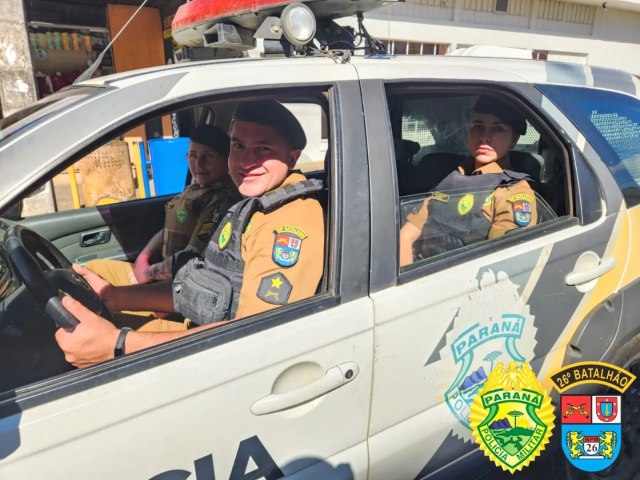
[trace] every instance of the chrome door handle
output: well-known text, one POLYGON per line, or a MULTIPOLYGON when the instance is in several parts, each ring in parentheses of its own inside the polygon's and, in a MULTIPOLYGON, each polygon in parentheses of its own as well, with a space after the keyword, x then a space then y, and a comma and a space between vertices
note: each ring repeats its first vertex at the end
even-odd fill
POLYGON ((300 388, 284 393, 271 394, 258 400, 251 405, 251 412, 255 415, 262 415, 272 413, 303 404, 338 388, 353 380, 359 372, 359 368, 355 362, 347 362, 328 369, 324 376, 300 388))
POLYGON ((80 237, 80 247, 88 247, 108 243, 111 237, 111 231, 107 228, 103 229, 82 233, 80 237))

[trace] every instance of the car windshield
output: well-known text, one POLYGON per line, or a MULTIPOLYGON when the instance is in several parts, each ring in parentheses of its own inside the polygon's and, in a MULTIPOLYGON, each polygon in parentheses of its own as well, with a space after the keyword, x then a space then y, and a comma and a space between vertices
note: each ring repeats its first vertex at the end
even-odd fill
POLYGON ((87 87, 85 86, 66 89, 46 97, 19 111, 12 114, 0 121, 0 146, 18 132, 37 121, 60 110, 80 101, 101 88, 99 87, 87 87))

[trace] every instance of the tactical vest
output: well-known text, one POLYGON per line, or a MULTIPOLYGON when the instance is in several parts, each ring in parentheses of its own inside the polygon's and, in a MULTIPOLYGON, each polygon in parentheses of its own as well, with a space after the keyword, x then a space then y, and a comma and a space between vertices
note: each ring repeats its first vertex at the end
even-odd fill
POLYGON ((188 245, 191 237, 196 227, 199 216, 199 206, 203 203, 202 200, 214 194, 213 191, 221 188, 218 181, 215 184, 203 187, 194 184, 182 193, 175 197, 165 205, 165 220, 163 232, 163 236, 162 257, 166 258, 183 249, 188 245))
POLYGON ((418 258, 425 258, 463 247, 486 239, 492 223, 485 216, 481 210, 486 203, 493 201, 493 192, 499 185, 509 185, 530 177, 526 174, 505 170, 501 173, 497 173, 473 175, 465 175, 456 170, 452 172, 436 187, 429 200, 427 221, 420 238, 414 245, 414 255, 418 258))
POLYGON ((261 196, 244 199, 233 206, 219 224, 206 250, 204 259, 197 257, 189 260, 175 272, 173 287, 175 309, 198 326, 226 319, 234 318, 237 308, 243 280, 244 264, 242 257, 242 235, 254 213, 260 211, 267 214, 296 199, 316 194, 324 188, 321 180, 312 179, 285 186, 261 196))

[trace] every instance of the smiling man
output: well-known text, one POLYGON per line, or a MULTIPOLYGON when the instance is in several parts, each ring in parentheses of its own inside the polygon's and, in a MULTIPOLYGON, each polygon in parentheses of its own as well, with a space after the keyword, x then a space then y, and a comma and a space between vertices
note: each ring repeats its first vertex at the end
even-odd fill
POLYGON ((442 253, 490 238, 495 238, 513 230, 535 224, 537 220, 536 199, 525 174, 512 171, 509 152, 517 143, 521 135, 525 134, 527 126, 525 119, 510 106, 497 98, 481 96, 475 105, 468 125, 467 144, 472 156, 464 160, 460 166, 439 183, 427 197, 418 211, 408 215, 407 221, 400 230, 400 265, 404 266, 413 262, 416 257, 424 258, 442 253))
POLYGON ((189 318, 184 323, 156 319, 143 325, 136 332, 127 327, 119 328, 91 312, 69 296, 63 299, 63 305, 81 322, 72 333, 59 328, 55 337, 69 362, 81 368, 128 352, 132 352, 236 319, 261 312, 315 295, 322 275, 324 255, 324 224, 322 207, 313 196, 322 190, 322 182, 306 180, 303 175, 292 170, 306 143, 304 131, 294 115, 280 103, 271 100, 239 104, 230 126, 231 148, 229 158, 229 172, 239 191, 245 198, 233 206, 222 220, 205 251, 204 259, 187 250, 174 264, 174 283, 166 282, 116 288, 85 268, 74 267, 97 292, 111 311, 131 310, 178 311, 189 318))

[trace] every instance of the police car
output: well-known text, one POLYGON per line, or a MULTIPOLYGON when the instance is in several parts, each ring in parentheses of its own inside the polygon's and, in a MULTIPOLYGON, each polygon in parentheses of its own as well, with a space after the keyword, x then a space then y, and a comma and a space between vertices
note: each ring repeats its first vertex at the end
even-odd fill
MULTIPOLYGON (((640 353, 639 290, 640 260, 640 82, 632 75, 601 68, 549 62, 461 57, 321 56, 289 59, 246 59, 188 63, 88 80, 57 93, 4 120, 0 136, 0 200, 3 246, 0 250, 0 477, 64 479, 135 478, 159 479, 330 478, 350 479, 493 478, 500 471, 477 450, 469 425, 469 409, 474 395, 495 365, 515 360, 529 364, 548 391, 547 375, 575 361, 602 360, 635 371, 640 353), (163 135, 187 135, 193 126, 207 122, 226 128, 237 102, 263 98, 277 98, 301 120, 309 140, 297 166, 309 176, 325 180, 326 243, 323 279, 316 296, 78 371, 66 363, 53 338, 56 328, 45 292, 69 291, 75 280, 68 266, 95 258, 132 259, 162 224, 166 195, 24 217, 16 207, 36 189, 96 150, 155 127, 163 135), (536 225, 399 267, 397 234, 408 213, 455 164, 449 159, 464 156, 468 111, 481 94, 512 104, 528 123, 511 156, 514 167, 528 174, 541 212, 536 225)), ((637 419, 629 415, 623 428, 623 456, 608 478, 629 478, 637 461, 637 419)), ((75 294, 90 303, 91 295, 76 284, 75 294)), ((560 478, 580 478, 560 465, 560 478)), ((623 401, 638 402, 631 389, 623 401)))

